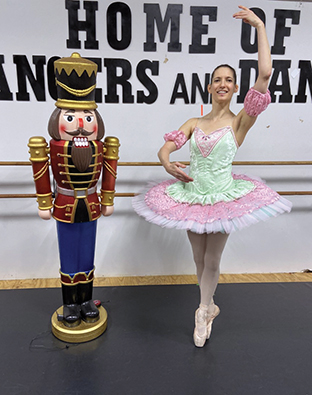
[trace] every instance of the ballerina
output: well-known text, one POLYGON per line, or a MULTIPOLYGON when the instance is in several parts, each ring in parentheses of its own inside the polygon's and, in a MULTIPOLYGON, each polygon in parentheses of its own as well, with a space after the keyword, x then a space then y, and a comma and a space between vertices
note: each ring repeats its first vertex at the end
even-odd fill
POLYGON ((200 291, 200 304, 195 313, 195 327, 193 337, 195 346, 202 347, 210 336, 214 318, 220 313, 220 309, 214 302, 213 297, 219 280, 221 256, 230 233, 255 223, 291 211, 291 203, 260 181, 243 175, 232 174, 232 162, 238 148, 243 142, 247 133, 254 124, 259 114, 266 109, 271 101, 268 85, 272 70, 270 51, 264 24, 259 17, 246 7, 239 6, 240 10, 232 16, 236 19, 240 19, 256 28, 258 44, 258 76, 254 85, 246 95, 243 108, 236 116, 230 109, 231 98, 238 90, 235 70, 226 63, 216 67, 212 74, 208 90, 212 98, 212 110, 203 117, 190 119, 177 130, 166 134, 164 144, 159 151, 158 156, 164 168, 175 180, 164 181, 152 187, 144 194, 136 196, 133 200, 133 206, 136 212, 147 220, 160 226, 187 230, 188 238, 191 244, 200 291), (184 145, 190 139, 190 170, 188 175, 183 170, 186 166, 179 162, 170 163, 170 154, 184 145))

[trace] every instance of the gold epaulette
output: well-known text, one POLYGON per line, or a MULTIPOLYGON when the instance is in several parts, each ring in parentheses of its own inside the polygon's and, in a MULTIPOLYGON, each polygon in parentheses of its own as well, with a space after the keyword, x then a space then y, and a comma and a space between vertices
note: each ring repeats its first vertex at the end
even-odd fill
POLYGON ((120 143, 119 145, 119 140, 117 137, 107 136, 104 141, 104 159, 111 160, 117 160, 119 159, 118 154, 120 143))
POLYGON ((49 159, 47 154, 51 151, 50 150, 46 141, 44 137, 38 136, 34 136, 29 139, 28 148, 29 146, 30 160, 32 162, 41 162, 48 161, 49 159))

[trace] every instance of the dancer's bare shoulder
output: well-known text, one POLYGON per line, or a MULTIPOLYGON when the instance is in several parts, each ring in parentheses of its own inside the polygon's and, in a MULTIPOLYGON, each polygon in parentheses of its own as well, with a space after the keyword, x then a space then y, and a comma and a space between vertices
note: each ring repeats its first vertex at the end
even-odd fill
POLYGON ((179 130, 183 131, 187 138, 190 138, 198 122, 198 118, 192 118, 188 120, 179 128, 179 130))

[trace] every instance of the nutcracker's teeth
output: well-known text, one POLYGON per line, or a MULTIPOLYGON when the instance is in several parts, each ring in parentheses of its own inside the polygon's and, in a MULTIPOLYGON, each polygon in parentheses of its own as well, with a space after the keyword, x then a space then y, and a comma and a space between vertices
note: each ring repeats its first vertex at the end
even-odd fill
POLYGON ((88 139, 85 137, 74 137, 73 140, 73 142, 75 146, 76 147, 80 148, 81 147, 88 147, 89 145, 88 139))

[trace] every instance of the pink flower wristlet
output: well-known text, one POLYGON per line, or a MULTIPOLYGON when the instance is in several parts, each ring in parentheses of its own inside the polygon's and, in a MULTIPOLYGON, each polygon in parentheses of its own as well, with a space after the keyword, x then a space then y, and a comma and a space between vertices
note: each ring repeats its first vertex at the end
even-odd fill
POLYGON ((264 94, 258 91, 253 88, 250 88, 245 97, 244 104, 244 108, 246 112, 249 116, 255 117, 257 116, 265 110, 271 102, 271 96, 269 90, 264 94))
POLYGON ((167 141, 171 141, 175 143, 177 149, 180 149, 187 141, 188 140, 186 136, 183 131, 179 130, 176 130, 165 134, 164 137, 164 139, 167 143, 167 141))

